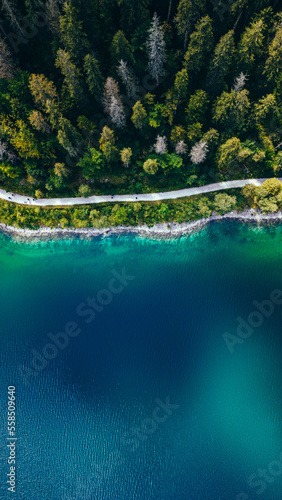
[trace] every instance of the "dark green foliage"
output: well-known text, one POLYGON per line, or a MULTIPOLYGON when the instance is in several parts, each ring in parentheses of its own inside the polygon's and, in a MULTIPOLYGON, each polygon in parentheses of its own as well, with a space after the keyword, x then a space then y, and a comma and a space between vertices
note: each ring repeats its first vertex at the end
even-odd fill
POLYGON ((212 49, 213 45, 213 36, 212 23, 210 17, 206 16, 199 21, 196 25, 195 30, 192 34, 188 46, 187 51, 184 58, 184 64, 189 76, 194 77, 198 75, 208 60, 208 56, 212 49))
MULTIPOLYGON (((281 140, 282 118, 281 36, 282 16, 280 3, 261 0, 254 3, 243 0, 220 1, 215 4, 201 0, 178 0, 174 2, 154 0, 67 0, 8 0, 11 9, 2 9, 0 46, 0 89, 1 187, 21 191, 32 195, 41 192, 43 196, 76 196, 82 184, 82 191, 100 194, 161 191, 211 183, 215 180, 282 175, 282 151, 281 140), (164 74, 158 80, 150 78, 147 39, 155 12, 159 20, 159 31, 165 44, 164 74), (206 143, 207 153, 205 161, 193 166, 190 161, 191 148, 202 141, 206 143), (163 137, 168 148, 164 154, 155 154, 154 145, 158 136, 163 137), (47 14, 41 26, 36 16, 42 9, 47 14)), ((215 207, 202 199, 201 203, 184 205, 181 216, 170 204, 163 204, 155 209, 145 206, 141 209, 125 206, 90 214, 77 212, 62 216, 62 225, 89 224, 117 223, 121 221, 166 220, 174 216, 179 220, 191 217, 196 209, 205 217, 215 207)), ((261 208, 265 202, 265 197, 259 196, 261 208)))
POLYGON ((211 95, 215 96, 220 94, 226 87, 226 78, 231 68, 234 56, 235 51, 234 36, 234 32, 235 31, 231 30, 222 37, 219 42, 215 48, 214 54, 211 61, 209 65, 209 70, 207 76, 207 81, 206 86, 211 95))

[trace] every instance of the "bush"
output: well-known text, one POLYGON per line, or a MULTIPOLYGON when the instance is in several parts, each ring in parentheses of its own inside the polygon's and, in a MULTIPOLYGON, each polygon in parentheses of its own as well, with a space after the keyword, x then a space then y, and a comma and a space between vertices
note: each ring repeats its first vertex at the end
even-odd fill
POLYGON ((214 201, 214 205, 215 209, 218 213, 222 215, 231 211, 235 209, 237 200, 236 201, 236 196, 231 196, 224 193, 220 193, 220 194, 215 195, 214 201))
POLYGON ((282 187, 282 183, 276 178, 272 178, 274 179, 269 179, 265 181, 262 185, 262 187, 266 189, 269 195, 275 196, 281 191, 282 187))
POLYGON ((91 196, 92 192, 91 193, 91 188, 87 185, 81 185, 79 188, 79 195, 82 197, 87 197, 91 196))

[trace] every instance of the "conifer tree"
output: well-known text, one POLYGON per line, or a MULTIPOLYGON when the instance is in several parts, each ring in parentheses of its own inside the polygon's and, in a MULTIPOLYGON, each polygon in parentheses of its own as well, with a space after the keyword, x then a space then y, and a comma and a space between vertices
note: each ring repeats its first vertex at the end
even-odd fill
POLYGON ((69 171, 66 167, 64 163, 55 163, 54 168, 54 173, 59 177, 65 177, 65 178, 69 175, 69 171))
POLYGON ((47 16, 48 22, 48 27, 54 36, 59 37, 60 33, 60 22, 61 14, 59 6, 61 4, 61 0, 47 0, 46 3, 45 11, 47 16))
POLYGON ((161 155, 166 153, 167 151, 167 142, 166 137, 158 135, 157 138, 156 142, 154 146, 155 151, 157 154, 161 154, 161 155))
POLYGON ((212 22, 209 16, 206 16, 199 20, 196 25, 195 30, 192 34, 190 39, 186 53, 184 59, 184 67, 186 68, 189 77, 194 77, 198 75, 200 71, 204 68, 207 62, 208 56, 211 51, 213 47, 213 35, 212 22))
POLYGON ((264 24, 262 19, 258 20, 260 21, 252 22, 250 26, 246 28, 241 37, 240 41, 238 45, 238 52, 239 68, 244 72, 248 72, 252 70, 256 59, 261 55, 263 50, 264 36, 264 24))
POLYGON ((55 100, 47 99, 46 102, 45 107, 46 111, 48 114, 48 118, 51 125, 53 129, 57 129, 61 115, 58 104, 55 100))
POLYGON ((44 133, 50 133, 50 129, 44 118, 44 117, 40 111, 35 111, 35 110, 30 114, 29 119, 29 120, 32 126, 37 130, 44 133))
POLYGON ((278 114, 278 107, 275 95, 271 94, 268 94, 256 103, 254 109, 254 115, 256 119, 259 123, 261 123, 268 117, 273 117, 278 114))
POLYGON ((5 41, 0 39, 0 78, 11 79, 14 75, 15 69, 14 64, 11 53, 5 41))
POLYGON ((264 73, 269 81, 274 78, 278 77, 281 73, 282 67, 282 20, 276 27, 275 34, 274 38, 269 47, 268 53, 268 57, 265 66, 264 73))
POLYGON ((229 175, 236 171, 238 164, 239 163, 244 160, 244 155, 242 155, 242 145, 240 140, 236 137, 232 137, 219 147, 218 154, 218 161, 219 169, 222 175, 229 174, 229 175))
POLYGON ((108 126, 104 126, 102 131, 99 143, 100 143, 100 149, 103 150, 103 148, 104 144, 108 142, 113 145, 115 145, 115 138, 113 130, 111 130, 108 126))
POLYGON ((176 74, 174 85, 174 90, 176 97, 176 108, 185 100, 187 96, 188 86, 189 81, 188 78, 188 74, 186 69, 183 69, 176 74))
POLYGON ((190 153, 191 162, 194 164, 198 164, 202 163, 205 159, 207 155, 208 149, 207 143, 203 141, 200 141, 194 145, 190 153))
POLYGON ((7 159, 11 162, 13 163, 14 162, 18 159, 16 155, 10 152, 6 143, 1 139, 0 140, 0 160, 4 160, 7 159))
POLYGON ((205 4, 205 0, 180 0, 178 5, 177 12, 175 19, 176 26, 179 36, 183 39, 184 45, 184 51, 186 51, 188 36, 189 32, 191 29, 191 25, 195 23, 199 18, 201 14, 204 10, 205 4))
POLYGON ((198 89, 195 93, 191 95, 188 104, 187 108, 185 109, 186 117, 186 121, 189 126, 196 122, 200 122, 203 123, 205 119, 206 114, 208 107, 209 101, 207 93, 204 90, 198 89))
POLYGON ((237 78, 236 76, 233 86, 233 89, 237 92, 241 91, 245 85, 247 78, 247 77, 242 71, 237 78))
POLYGON ((216 101, 214 108, 213 119, 214 117, 215 122, 219 123, 222 127, 227 128, 232 131, 237 127, 242 126, 247 118, 250 107, 249 95, 248 91, 244 89, 240 91, 236 91, 232 89, 230 93, 224 92, 221 95, 216 101))
POLYGON ((101 135, 99 142, 101 151, 102 151, 107 161, 110 162, 117 160, 118 150, 115 145, 115 138, 114 133, 108 126, 104 126, 101 135))
POLYGON ((131 148, 124 148, 120 153, 121 159, 125 167, 128 168, 129 166, 130 161, 132 156, 132 152, 131 148))
POLYGON ((207 77, 207 81, 206 85, 209 92, 213 95, 218 95, 224 90, 225 84, 225 79, 229 72, 232 63, 235 50, 234 39, 234 31, 232 30, 226 34, 222 36, 217 45, 215 49, 214 55, 210 63, 207 77))
POLYGON ((183 140, 181 140, 176 144, 175 149, 176 154, 183 156, 187 153, 187 146, 183 140))
POLYGON ((148 8, 149 0, 119 0, 118 4, 121 11, 121 21, 122 29, 126 32, 130 31, 131 32, 143 23, 147 19, 149 18, 149 12, 148 8))
POLYGON ((159 19, 156 13, 155 13, 152 21, 151 26, 148 32, 147 47, 149 62, 149 70, 152 77, 159 83, 160 77, 165 75, 164 65, 166 58, 165 44, 164 35, 162 28, 161 28, 159 19))
POLYGON ((179 141, 184 141, 186 136, 186 132, 184 128, 182 126, 178 125, 174 126, 171 132, 170 139, 171 143, 174 144, 181 142, 179 141))
POLYGON ((121 98, 119 92, 118 84, 112 77, 108 77, 105 84, 104 91, 104 96, 103 100, 105 111, 109 115, 112 122, 116 127, 120 128, 125 126, 126 119, 125 118, 125 114, 121 98))
POLYGON ((59 128, 57 136, 59 142, 68 153, 71 157, 75 157, 78 155, 80 148, 80 137, 76 130, 72 125, 71 122, 63 117, 61 117, 59 121, 59 128))
POLYGON ((2 8, 8 18, 9 19, 12 26, 16 31, 19 34, 23 36, 23 32, 22 28, 20 24, 21 17, 17 9, 16 3, 15 0, 2 0, 2 8))
POLYGON ((129 99, 135 102, 136 102, 137 98, 137 83, 136 79, 132 73, 127 66, 127 63, 125 62, 121 59, 117 68, 117 71, 123 82, 126 88, 129 99))
POLYGON ((78 63, 83 56, 88 52, 90 48, 87 39, 86 35, 82 27, 82 22, 78 20, 78 16, 77 11, 73 4, 72 0, 64 3, 64 14, 60 18, 60 37, 66 51, 74 62, 78 63))
POLYGON ((45 108, 46 108, 48 102, 58 101, 58 95, 54 83, 50 81, 43 75, 31 74, 29 81, 29 87, 36 103, 45 108))
POLYGON ((87 54, 84 59, 84 69, 86 76, 86 80, 90 93, 94 96, 97 101, 100 101, 101 99, 103 84, 103 79, 99 64, 96 58, 92 54, 87 54))
POLYGON ((110 48, 110 52, 113 66, 116 67, 116 66, 121 59, 126 62, 130 63, 133 62, 133 57, 130 45, 125 36, 123 32, 124 31, 118 30, 120 31, 117 31, 113 38, 110 48))
POLYGON ((133 114, 131 118, 132 121, 134 125, 137 129, 142 129, 146 123, 147 119, 147 113, 144 107, 141 102, 142 101, 137 101, 134 106, 133 109, 133 114))
POLYGON ((82 101, 83 97, 83 92, 81 79, 81 75, 79 70, 74 63, 72 63, 70 56, 65 50, 59 49, 57 53, 57 57, 56 59, 55 66, 60 69, 64 77, 65 82, 68 88, 70 96, 78 103, 82 101))

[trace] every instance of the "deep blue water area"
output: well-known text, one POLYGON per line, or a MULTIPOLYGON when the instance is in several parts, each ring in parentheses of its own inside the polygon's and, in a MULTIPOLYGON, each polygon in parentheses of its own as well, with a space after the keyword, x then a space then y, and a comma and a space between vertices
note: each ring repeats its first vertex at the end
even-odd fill
POLYGON ((0 236, 0 279, 1 447, 0 451, 1 499, 28 500, 244 500, 252 499, 282 500, 281 354, 282 350, 282 240, 282 226, 260 228, 234 221, 213 222, 198 232, 175 239, 156 240, 133 235, 114 236, 90 240, 68 239, 21 243, 7 236, 0 236), (9 456, 7 422, 8 386, 15 386, 16 418, 16 494, 8 491, 9 456))

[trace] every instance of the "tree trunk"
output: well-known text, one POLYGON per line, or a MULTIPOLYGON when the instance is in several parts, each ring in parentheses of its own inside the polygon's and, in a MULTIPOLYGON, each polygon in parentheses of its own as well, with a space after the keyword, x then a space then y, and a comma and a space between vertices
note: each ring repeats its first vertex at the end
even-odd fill
POLYGON ((170 14, 171 14, 172 0, 170 0, 169 3, 169 7, 168 11, 167 22, 169 22, 170 14))

